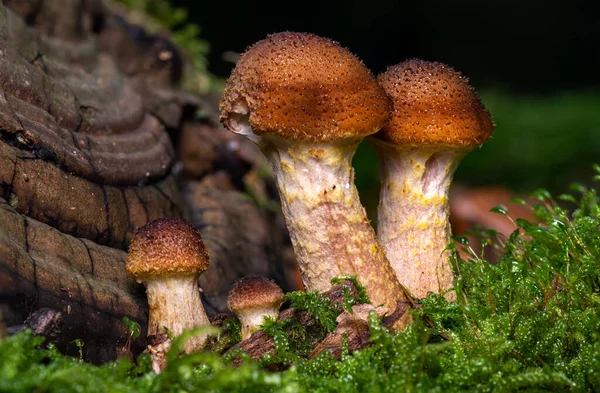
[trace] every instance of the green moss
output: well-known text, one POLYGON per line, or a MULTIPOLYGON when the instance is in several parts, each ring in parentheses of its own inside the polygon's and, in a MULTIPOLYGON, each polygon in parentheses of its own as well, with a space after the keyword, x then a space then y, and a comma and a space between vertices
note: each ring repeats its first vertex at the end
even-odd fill
POLYGON ((241 324, 237 318, 228 318, 223 322, 219 333, 208 338, 206 350, 219 354, 221 354, 236 344, 241 341, 241 324))
POLYGON ((352 313, 352 306, 358 304, 366 304, 371 303, 366 290, 364 286, 359 282, 356 276, 340 276, 332 279, 331 282, 332 285, 340 284, 344 285, 344 281, 350 281, 356 289, 356 295, 354 295, 348 286, 343 286, 343 306, 346 311, 352 313))
POLYGON ((335 330, 336 324, 336 320, 338 313, 335 307, 330 303, 330 299, 314 290, 309 292, 293 292, 285 295, 285 300, 290 302, 290 307, 296 310, 307 311, 316 321, 319 326, 326 332, 331 332, 335 330))
MULTIPOLYGON (((273 338, 276 354, 265 357, 262 361, 263 366, 278 364, 288 365, 298 363, 308 356, 318 342, 325 338, 327 334, 334 331, 337 324, 336 319, 339 313, 335 306, 331 304, 329 298, 315 291, 309 292, 293 292, 285 295, 285 301, 289 302, 289 306, 296 311, 296 316, 304 312, 308 315, 309 323, 301 324, 298 318, 288 318, 277 321, 273 319, 269 319, 262 325, 262 329, 273 338)), ((357 304, 359 297, 354 295, 349 291, 344 291, 344 306, 357 304)), ((357 293, 362 294, 365 290, 354 277, 340 277, 331 281, 339 284, 346 280, 351 281, 361 288, 357 293)))

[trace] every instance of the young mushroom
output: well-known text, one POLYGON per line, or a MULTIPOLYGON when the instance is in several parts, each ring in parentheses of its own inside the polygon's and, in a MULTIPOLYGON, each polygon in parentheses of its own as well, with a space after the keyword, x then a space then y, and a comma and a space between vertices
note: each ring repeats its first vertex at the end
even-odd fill
MULTIPOLYGON (((211 325, 201 302, 198 286, 198 279, 201 273, 207 269, 209 264, 209 256, 198 231, 184 220, 164 218, 150 222, 136 231, 130 245, 126 263, 126 267, 129 273, 146 286, 149 309, 148 336, 166 333, 166 328, 175 337, 187 330, 197 327, 211 325)), ((182 348, 184 352, 189 353, 202 349, 206 340, 206 335, 199 335, 189 339, 182 348)))
POLYGON ((284 296, 283 292, 279 286, 271 280, 263 277, 246 277, 236 281, 228 296, 228 306, 231 311, 236 314, 241 324, 241 328, 242 340, 246 340, 264 321, 266 317, 271 317, 277 319, 279 313, 279 309, 284 300, 284 296))
POLYGON ((220 106, 222 123, 232 131, 245 136, 257 143, 272 165, 280 195, 283 210, 306 290, 328 290, 332 277, 343 275, 355 275, 365 287, 374 304, 386 304, 394 309, 398 301, 406 301, 404 291, 376 238, 357 193, 351 161, 357 147, 364 136, 377 132, 389 119, 390 101, 368 69, 350 52, 335 42, 312 34, 285 32, 272 35, 249 48, 241 57, 227 82, 220 106))
MULTIPOLYGON (((391 67, 379 76, 378 81, 392 99, 393 105, 392 119, 381 131, 369 140, 374 145, 380 163, 382 182, 378 216, 378 239, 385 248, 387 255, 399 278, 416 297, 424 297, 430 291, 441 293, 453 286, 453 276, 446 248, 450 240, 448 193, 452 177, 460 161, 468 152, 484 143, 491 136, 493 125, 490 115, 467 80, 451 68, 441 63, 424 61, 413 59, 391 67)), ((448 293, 447 298, 453 299, 452 293, 448 293)))

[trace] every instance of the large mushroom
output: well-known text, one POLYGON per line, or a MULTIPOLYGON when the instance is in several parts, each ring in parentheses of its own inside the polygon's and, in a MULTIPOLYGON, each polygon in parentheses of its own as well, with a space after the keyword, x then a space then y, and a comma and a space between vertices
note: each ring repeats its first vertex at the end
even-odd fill
POLYGON ((283 211, 306 289, 323 291, 329 289, 331 279, 340 275, 356 275, 375 304, 385 304, 394 309, 397 302, 406 300, 403 289, 377 241, 357 193, 351 161, 357 147, 364 136, 377 132, 389 120, 390 102, 370 72, 353 54, 335 42, 312 34, 285 32, 272 35, 250 47, 241 57, 227 82, 220 106, 222 123, 232 131, 245 136, 257 143, 272 165, 280 194, 283 211))
MULTIPOLYGON (((369 140, 375 147, 380 163, 382 183, 378 215, 378 239, 385 248, 387 255, 399 278, 416 297, 424 297, 430 291, 441 293, 453 286, 453 276, 446 248, 450 240, 448 193, 454 172, 462 158, 470 151, 484 143, 491 136, 493 125, 490 115, 467 80, 451 68, 441 63, 421 61, 414 59, 391 67, 379 76, 378 81, 393 101, 392 119, 381 131, 369 140)), ((453 297, 452 293, 447 293, 449 300, 453 297)))
MULTIPOLYGON (((211 326, 201 301, 198 285, 198 279, 201 273, 207 269, 209 264, 209 255, 203 243, 200 233, 192 226, 183 220, 163 218, 150 222, 136 231, 130 245, 126 263, 126 267, 129 273, 146 286, 149 309, 148 335, 152 336, 166 333, 167 329, 173 336, 178 336, 184 331, 203 326, 211 326)), ((207 335, 198 335, 189 339, 182 348, 184 352, 190 353, 203 348, 207 335)))

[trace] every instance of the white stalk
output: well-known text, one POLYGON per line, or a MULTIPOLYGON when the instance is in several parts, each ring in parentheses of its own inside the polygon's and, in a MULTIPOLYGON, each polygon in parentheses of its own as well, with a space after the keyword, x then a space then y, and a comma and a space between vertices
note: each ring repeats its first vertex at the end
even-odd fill
MULTIPOLYGON (((148 335, 164 333, 166 328, 176 337, 187 330, 203 326, 211 326, 201 301, 197 283, 198 275, 177 275, 153 278, 145 281, 149 310, 148 335)), ((184 352, 189 353, 202 349, 207 338, 207 333, 190 338, 183 346, 184 352)))
POLYGON ((240 322, 241 326, 241 330, 242 340, 248 339, 252 334, 255 331, 262 325, 267 317, 270 317, 276 320, 279 315, 279 310, 271 308, 253 308, 253 309, 244 311, 238 310, 236 314, 240 322))
MULTIPOLYGON (((399 147, 380 142, 374 142, 381 168, 382 183, 378 215, 378 238, 400 280, 413 295, 420 298, 425 297, 429 291, 442 293, 452 287, 454 278, 450 264, 449 253, 446 248, 451 239, 451 230, 449 220, 448 194, 453 175, 460 161, 467 151, 426 148, 399 147)), ((453 292, 446 294, 446 298, 451 299, 455 296, 453 292)))
POLYGON ((306 290, 324 291, 330 288, 332 278, 342 275, 355 275, 365 287, 374 304, 385 304, 393 310, 397 301, 405 298, 394 272, 377 240, 358 195, 354 182, 354 172, 351 161, 360 139, 321 143, 297 143, 271 138, 267 143, 264 139, 260 145, 272 165, 280 193, 282 207, 306 290))

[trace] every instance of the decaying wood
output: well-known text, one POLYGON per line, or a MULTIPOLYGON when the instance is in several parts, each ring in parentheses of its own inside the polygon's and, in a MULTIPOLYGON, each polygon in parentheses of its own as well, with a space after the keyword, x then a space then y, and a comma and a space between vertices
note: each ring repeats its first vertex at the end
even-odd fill
POLYGON ((229 314, 223 313, 219 313, 210 318, 211 325, 220 329, 219 334, 209 336, 204 350, 216 353, 221 354, 231 347, 233 343, 238 341, 239 339, 234 336, 233 332, 224 325, 224 322, 228 319, 232 318, 229 314))
POLYGON ((167 363, 167 353, 170 351, 172 343, 171 340, 166 333, 162 333, 154 336, 149 336, 147 340, 147 346, 144 352, 150 356, 153 371, 158 374, 166 367, 167 363))
POLYGON ((167 177, 162 181, 146 186, 118 187, 95 183, 63 171, 58 167, 39 158, 34 153, 16 148, 4 143, 0 143, 0 195, 9 201, 20 213, 51 225, 66 233, 96 241, 98 243, 124 249, 132 237, 133 230, 151 220, 165 216, 177 216, 181 214, 180 196, 173 178, 167 177))
POLYGON ((178 48, 165 36, 147 34, 141 27, 132 25, 121 15, 110 12, 104 12, 102 22, 102 27, 98 35, 98 41, 99 49, 113 59, 120 72, 128 77, 128 81, 139 95, 143 106, 147 112, 158 118, 171 134, 176 141, 182 126, 182 121, 189 120, 194 117, 195 110, 202 107, 205 112, 212 112, 204 99, 185 92, 178 87, 184 68, 184 61, 178 48))
POLYGON ((345 310, 338 316, 336 331, 329 334, 316 346, 309 356, 309 358, 313 358, 328 350, 331 356, 339 359, 341 356, 344 340, 347 340, 347 348, 349 353, 365 347, 369 345, 369 339, 371 335, 369 329, 368 318, 370 311, 375 311, 381 318, 386 314, 387 309, 377 308, 369 304, 360 304, 352 307, 352 313, 345 310))
POLYGON ((84 1, 74 0, 54 0, 50 1, 40 0, 2 0, 2 4, 8 7, 32 25, 39 31, 47 35, 52 36, 65 41, 74 41, 84 39, 90 36, 97 27, 97 18, 101 15, 102 7, 102 0, 88 0, 84 1))
POLYGON ((243 178, 262 157, 262 153, 253 145, 249 145, 237 135, 223 129, 210 126, 212 125, 186 122, 182 126, 179 153, 182 164, 183 176, 187 179, 201 179, 219 173, 226 173, 229 183, 217 188, 226 189, 239 189, 242 185, 243 178))
POLYGON ((174 151, 168 136, 160 122, 145 111, 140 97, 109 59, 101 61, 89 43, 72 44, 56 49, 57 43, 38 34, 12 13, 2 7, 0 14, 0 86, 0 138, 3 142, 0 153, 0 195, 11 202, 20 213, 49 224, 64 232, 118 248, 125 248, 133 230, 149 220, 164 216, 183 216, 182 203, 170 172, 174 151), (70 62, 75 57, 80 59, 78 67, 70 62))
POLYGON ((23 324, 7 327, 5 332, 10 335, 29 329, 31 330, 34 335, 41 335, 51 339, 57 338, 60 333, 60 327, 62 324, 62 313, 49 308, 40 308, 31 313, 31 315, 25 320, 23 324))
MULTIPOLYGON (((126 317, 143 323, 147 317, 144 292, 127 273, 124 268, 126 253, 121 250, 99 245, 91 241, 64 234, 56 229, 20 214, 0 198, 0 219, 3 229, 0 233, 0 253, 5 261, 10 261, 12 265, 0 264, 0 286, 3 298, 13 305, 23 301, 28 302, 29 312, 45 306, 61 312, 64 325, 63 330, 58 338, 58 344, 65 349, 74 338, 87 339, 84 350, 88 359, 115 358, 116 343, 122 346, 127 338, 127 329, 121 318, 126 317)), ((28 314, 28 307, 21 307, 22 312, 28 314)), ((24 320, 29 315, 20 315, 24 320)))

